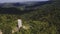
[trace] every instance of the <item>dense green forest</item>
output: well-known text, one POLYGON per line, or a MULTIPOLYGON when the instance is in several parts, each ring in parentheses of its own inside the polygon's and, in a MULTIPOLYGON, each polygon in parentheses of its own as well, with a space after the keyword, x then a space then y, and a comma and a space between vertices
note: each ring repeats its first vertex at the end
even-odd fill
POLYGON ((2 30, 3 34, 12 34, 11 30, 12 31, 13 28, 17 26, 17 19, 22 19, 23 22, 23 25, 25 25, 26 27, 29 27, 29 29, 24 29, 22 27, 19 32, 18 31, 14 33, 13 34, 60 34, 60 27, 59 26, 60 26, 60 2, 56 0, 56 1, 53 1, 51 4, 45 4, 45 5, 39 7, 38 9, 29 11, 24 10, 23 11, 20 8, 0 8, 0 28, 2 30), (13 12, 8 12, 8 13, 4 12, 7 9, 7 10, 10 10, 10 9, 13 10, 13 12), (17 13, 16 12, 14 13, 14 11, 19 11, 17 13), (9 13, 11 13, 9 14, 9 13), (13 9, 14 9, 14 10, 13 9), (4 13, 3 13, 4 12, 4 13), (13 13, 14 13, 14 14, 13 13))

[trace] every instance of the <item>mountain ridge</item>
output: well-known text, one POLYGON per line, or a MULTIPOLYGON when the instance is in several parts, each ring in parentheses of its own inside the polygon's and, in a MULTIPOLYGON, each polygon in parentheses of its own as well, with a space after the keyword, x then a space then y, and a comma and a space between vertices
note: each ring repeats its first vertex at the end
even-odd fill
POLYGON ((14 3, 0 3, 0 7, 17 7, 24 6, 26 7, 29 6, 27 7, 32 6, 36 6, 43 5, 49 3, 51 3, 51 1, 45 1, 41 2, 31 2, 19 3, 20 2, 14 3))

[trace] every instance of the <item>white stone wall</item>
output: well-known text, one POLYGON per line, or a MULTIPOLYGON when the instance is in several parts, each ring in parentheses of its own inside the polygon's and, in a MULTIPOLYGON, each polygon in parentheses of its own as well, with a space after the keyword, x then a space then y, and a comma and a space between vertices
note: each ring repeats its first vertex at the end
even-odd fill
POLYGON ((0 29, 0 34, 2 34, 2 31, 0 29))

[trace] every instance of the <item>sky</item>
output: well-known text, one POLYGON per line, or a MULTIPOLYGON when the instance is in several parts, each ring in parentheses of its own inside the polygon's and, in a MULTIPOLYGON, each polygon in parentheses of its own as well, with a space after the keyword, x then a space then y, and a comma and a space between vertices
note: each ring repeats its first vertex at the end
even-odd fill
POLYGON ((47 0, 0 0, 0 3, 5 3, 16 2, 21 2, 32 1, 49 1, 47 0))

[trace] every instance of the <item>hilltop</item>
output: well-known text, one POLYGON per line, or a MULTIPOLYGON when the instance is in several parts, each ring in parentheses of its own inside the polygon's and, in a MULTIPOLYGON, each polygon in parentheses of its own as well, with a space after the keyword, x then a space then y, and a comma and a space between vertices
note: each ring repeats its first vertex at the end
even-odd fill
POLYGON ((20 29, 20 32, 15 32, 14 34, 60 34, 60 6, 59 5, 60 5, 60 2, 56 0, 56 1, 53 1, 52 3, 44 4, 44 5, 42 5, 41 6, 39 5, 39 6, 37 6, 38 8, 36 10, 31 10, 32 7, 29 10, 21 10, 21 7, 18 8, 14 8, 12 7, 12 8, 0 8, 0 10, 2 12, 2 14, 0 13, 0 22, 1 24, 0 24, 0 28, 2 30, 3 34, 11 34, 11 31, 14 27, 16 27, 17 24, 17 19, 19 19, 19 18, 22 19, 23 23, 22 23, 23 25, 28 26, 29 24, 30 28, 26 30, 22 28, 20 29), (4 11, 10 11, 10 12, 8 12, 8 14, 5 12, 4 11), (17 13, 17 14, 14 14, 14 11, 16 11, 15 13, 17 13), (11 12, 11 10, 14 10, 11 12), (11 14, 11 13, 13 13, 11 14), (3 12, 2 12, 3 11, 3 12), (3 12, 4 12, 4 13, 3 12), (5 14, 4 14, 5 13, 5 14), (10 14, 9 13, 10 13, 10 14), (8 30, 7 30, 8 29, 8 30))

